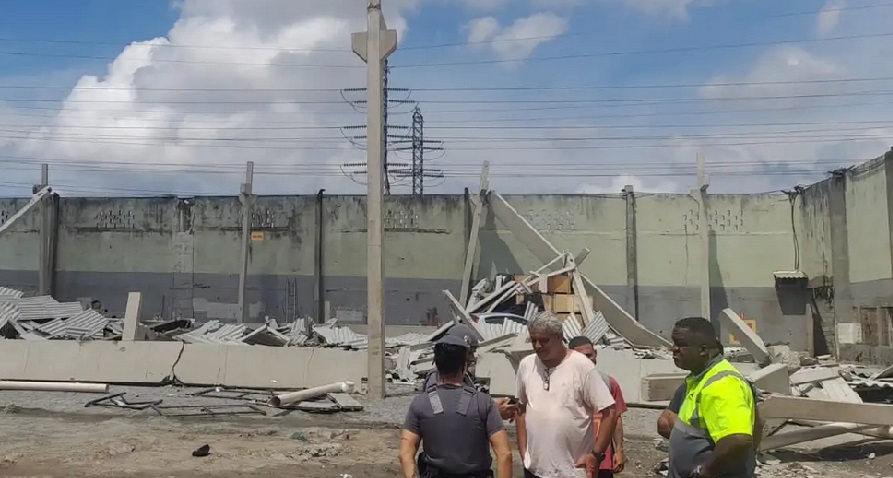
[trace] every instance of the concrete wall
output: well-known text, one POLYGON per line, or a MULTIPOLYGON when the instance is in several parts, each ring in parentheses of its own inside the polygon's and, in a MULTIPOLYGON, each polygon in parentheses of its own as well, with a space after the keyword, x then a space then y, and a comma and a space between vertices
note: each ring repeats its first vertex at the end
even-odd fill
MULTIPOLYGON (((711 306, 714 317, 725 306, 738 311, 769 343, 788 343, 798 349, 834 350, 837 323, 855 321, 852 307, 887 305, 891 290, 888 169, 881 159, 843 176, 786 194, 709 195, 711 306), (809 276, 810 282, 777 282, 772 272, 800 269, 809 276)), ((111 314, 123 314, 127 291, 142 290, 144 315, 236 319, 240 267, 241 205, 236 197, 166 198, 62 198, 60 202, 55 291, 59 300, 98 299, 111 314)), ((666 335, 677 318, 700 314, 699 286, 703 269, 697 205, 689 195, 637 194, 633 195, 541 195, 505 196, 518 212, 562 251, 592 250, 582 270, 656 333, 666 335)), ((258 197, 253 219, 247 298, 252 322, 269 315, 285 321, 297 316, 319 316, 324 305, 343 322, 363 323, 365 314, 365 201, 359 196, 258 197)), ((450 317, 441 290, 459 291, 472 208, 464 195, 434 195, 421 198, 394 196, 386 200, 386 317, 390 324, 423 324, 450 317)), ((0 285, 36 290, 38 262, 38 216, 31 213, 0 239, 0 285)), ((530 271, 542 266, 489 211, 481 220, 479 277, 530 271)), ((0 200, 0 222, 27 202, 20 200, 0 200)), ((720 331, 724 342, 730 342, 727 331, 720 331)))

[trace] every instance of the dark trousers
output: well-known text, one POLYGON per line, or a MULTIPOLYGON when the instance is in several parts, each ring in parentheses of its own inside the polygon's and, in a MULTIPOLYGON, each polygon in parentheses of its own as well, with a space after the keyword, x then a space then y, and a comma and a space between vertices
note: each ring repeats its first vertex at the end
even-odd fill
POLYGON ((493 478, 494 476, 492 470, 488 470, 466 475, 459 475, 450 473, 432 466, 426 463, 421 454, 420 454, 417 460, 417 465, 418 473, 420 478, 493 478))

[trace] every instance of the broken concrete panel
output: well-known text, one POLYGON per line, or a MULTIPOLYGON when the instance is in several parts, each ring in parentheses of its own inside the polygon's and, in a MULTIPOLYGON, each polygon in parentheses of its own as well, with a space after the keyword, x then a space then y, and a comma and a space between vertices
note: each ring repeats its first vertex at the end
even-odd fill
POLYGON ((75 341, 10 341, 0 344, 0 376, 7 380, 38 381, 69 381, 118 384, 158 384, 170 379, 173 372, 181 382, 191 385, 222 385, 233 387, 275 389, 305 388, 328 383, 334 378, 360 383, 365 376, 366 366, 365 353, 338 349, 258 347, 217 344, 185 344, 177 342, 119 342, 97 341, 79 343, 75 341))
POLYGON ((480 378, 486 378, 490 379, 489 394, 495 397, 512 397, 516 395, 516 368, 512 361, 506 354, 498 352, 487 352, 479 355, 477 364, 475 368, 475 375, 480 378))
MULTIPOLYGON (((646 347, 662 347, 670 345, 669 341, 650 331, 639 323, 604 292, 587 278, 581 275, 584 280, 586 292, 592 298, 595 309, 601 312, 609 325, 621 335, 635 345, 646 347)), ((491 208, 495 216, 542 262, 548 264, 550 269, 554 271, 564 267, 561 263, 552 262, 555 257, 561 253, 506 202, 502 196, 494 192, 490 192, 491 208)))
MULTIPOLYGON (((498 193, 491 191, 489 195, 489 205, 494 215, 506 228, 510 230, 521 243, 526 247, 544 264, 552 263, 553 259, 561 253, 546 239, 498 193)), ((553 270, 564 266, 561 264, 552 264, 553 270)))
POLYGON ((840 367, 811 367, 809 368, 802 368, 796 372, 790 375, 790 382, 795 385, 817 382, 820 382, 840 377, 840 367))
POLYGON ((724 309, 719 316, 721 321, 729 330, 731 334, 739 340, 746 349, 750 352, 756 363, 762 366, 768 365, 771 361, 769 353, 761 337, 754 332, 735 312, 730 309, 724 309))
POLYGON ((784 364, 772 364, 756 371, 747 377, 758 389, 768 393, 774 393, 786 395, 790 395, 791 391, 791 386, 787 366, 784 364))
POLYGON ((811 420, 830 422, 841 422, 882 426, 893 426, 893 408, 885 404, 845 403, 835 401, 773 395, 763 401, 759 407, 761 415, 765 418, 779 418, 811 420))
MULTIPOLYGON (((782 433, 777 433, 771 436, 764 438, 760 444, 760 451, 768 451, 800 443, 812 441, 873 428, 871 425, 860 425, 848 423, 829 423, 829 424, 818 426, 813 428, 803 429, 782 433)), ((876 430, 888 430, 885 427, 876 430)))
POLYGON ((0 347, 0 377, 10 380, 96 382, 118 384, 160 384, 171 374, 172 366, 179 355, 182 344, 171 342, 135 342, 129 343, 98 341, 87 342, 65 341, 4 341, 0 347))
POLYGON ((595 309, 601 312, 612 329, 636 346, 647 347, 667 347, 671 345, 669 341, 649 330, 623 309, 600 288, 593 283, 585 276, 581 276, 585 285, 588 295, 592 298, 595 309))
POLYGON ((676 391, 684 382, 687 373, 683 372, 677 373, 661 373, 648 375, 642 380, 641 389, 641 396, 643 401, 655 402, 670 401, 673 397, 676 391))

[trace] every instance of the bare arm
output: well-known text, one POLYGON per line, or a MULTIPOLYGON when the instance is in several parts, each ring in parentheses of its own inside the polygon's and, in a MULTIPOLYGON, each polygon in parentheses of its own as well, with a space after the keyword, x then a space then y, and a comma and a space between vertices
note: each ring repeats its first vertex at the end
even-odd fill
POLYGON ((497 471, 496 478, 511 478, 513 469, 512 458, 512 452, 510 446, 508 433, 505 429, 493 434, 490 438, 490 443, 497 462, 497 471))
POLYGON ((751 436, 740 434, 727 436, 716 443, 713 455, 703 464, 703 469, 705 477, 715 477, 733 473, 747 457, 753 448, 753 440, 751 436))
POLYGON ((603 453, 608 449, 612 442, 615 429, 616 428, 619 414, 618 414, 614 405, 601 410, 601 419, 597 435, 594 446, 594 451, 597 453, 603 453))
POLYGON ((418 451, 421 437, 405 429, 401 431, 401 441, 399 453, 399 457, 402 473, 405 478, 414 478, 416 471, 416 464, 415 459, 418 451))
POLYGON ((623 449, 624 434, 623 427, 623 419, 621 414, 617 418, 615 430, 614 431, 612 443, 615 451, 622 451, 623 449))
POLYGON ((522 460, 523 461, 527 451, 527 442, 526 419, 526 406, 519 403, 515 419, 517 440, 519 452, 522 460))
POLYGON ((658 419, 657 426, 657 430, 660 436, 664 438, 669 439, 672 430, 675 424, 677 418, 677 414, 667 409, 663 411, 658 419))

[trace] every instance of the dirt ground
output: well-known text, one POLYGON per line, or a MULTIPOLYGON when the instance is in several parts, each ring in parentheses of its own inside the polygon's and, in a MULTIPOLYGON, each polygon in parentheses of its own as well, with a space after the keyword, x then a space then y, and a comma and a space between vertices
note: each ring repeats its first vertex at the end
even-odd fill
MULTIPOLYGON (((158 417, 147 411, 84 408, 83 404, 94 396, 0 393, 0 477, 84 477, 149 478, 299 476, 309 478, 392 478, 400 475, 397 464, 398 426, 408 396, 389 398, 386 403, 368 403, 365 411, 330 415, 314 415, 297 412, 285 417, 274 416, 178 418, 158 417), (191 452, 205 445, 211 446, 209 456, 194 457, 191 452)), ((790 450, 773 454, 780 461, 762 468, 760 476, 794 478, 880 477, 893 476, 893 443, 861 443, 817 449, 790 450)), ((621 477, 659 477, 651 469, 666 456, 653 429, 657 412, 652 410, 631 409, 625 417, 629 463, 621 477)), ((516 476, 522 476, 516 455, 516 476)))

